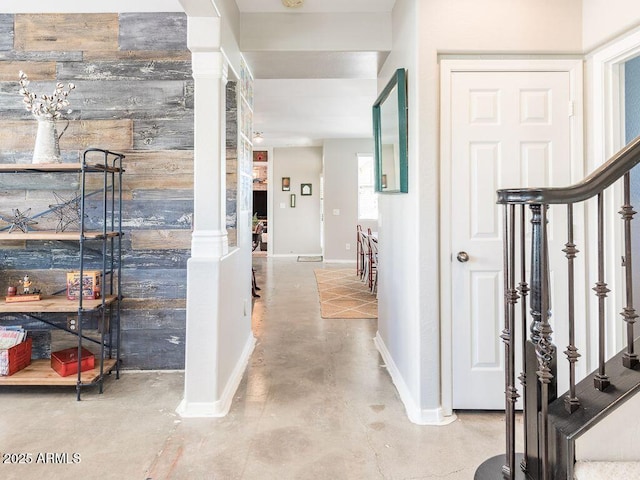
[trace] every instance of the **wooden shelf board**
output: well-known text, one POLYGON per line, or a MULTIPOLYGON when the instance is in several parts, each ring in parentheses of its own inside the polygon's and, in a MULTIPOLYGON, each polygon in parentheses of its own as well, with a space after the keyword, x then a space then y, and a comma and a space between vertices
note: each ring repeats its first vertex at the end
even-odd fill
MULTIPOLYGON (((42 296, 42 299, 38 301, 6 303, 4 299, 0 300, 0 314, 5 313, 78 313, 78 300, 69 300, 64 296, 42 296)), ((83 311, 92 311, 102 307, 102 299, 90 300, 83 300, 83 311)), ((116 295, 110 295, 105 298, 105 305, 109 305, 116 300, 116 295)))
MULTIPOLYGON (((60 376, 56 371, 52 369, 49 358, 48 359, 33 360, 31 364, 22 370, 10 376, 0 376, 0 386, 4 385, 63 386, 75 386, 77 383, 77 374, 73 374, 66 377, 60 376)), ((93 369, 82 372, 81 380, 83 384, 95 382, 100 377, 99 364, 99 360, 96 359, 97 366, 93 369)), ((116 364, 116 359, 104 359, 103 373, 105 374, 112 370, 116 364)))
MULTIPOLYGON (((80 173, 82 170, 82 163, 44 163, 42 164, 0 164, 0 173, 29 172, 40 172, 63 173, 80 173)), ((96 164, 88 163, 85 168, 86 172, 118 172, 121 170, 116 167, 105 166, 100 164, 96 164)))
MULTIPOLYGON (((2 231, 0 234, 0 240, 23 240, 44 241, 48 240, 61 241, 79 241, 81 234, 77 231, 60 232, 50 231, 29 231, 25 233, 21 231, 15 231, 10 233, 7 231, 2 231)), ((84 232, 84 239, 97 239, 117 237, 120 232, 108 232, 104 234, 101 232, 84 232)))

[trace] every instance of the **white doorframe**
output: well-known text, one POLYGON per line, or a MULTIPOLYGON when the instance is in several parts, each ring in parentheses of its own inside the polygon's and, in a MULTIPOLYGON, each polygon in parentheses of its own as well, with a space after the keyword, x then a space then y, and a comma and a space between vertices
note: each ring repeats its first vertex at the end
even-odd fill
POLYGON ((274 216, 275 180, 273 175, 274 165, 273 147, 265 147, 268 156, 267 167, 267 256, 269 257, 273 256, 273 241, 274 237, 273 232, 274 224, 273 220, 274 216))
POLYGON ((453 177, 451 169, 451 140, 452 136, 451 113, 451 76, 457 72, 509 71, 526 72, 568 72, 570 76, 572 98, 575 99, 573 121, 571 127, 572 156, 571 160, 572 181, 577 182, 583 178, 584 171, 583 148, 583 62, 581 58, 567 59, 488 59, 484 56, 480 58, 450 59, 440 58, 441 141, 440 146, 441 171, 440 184, 441 222, 440 226, 441 238, 440 258, 441 272, 440 280, 441 286, 441 358, 442 406, 446 416, 453 413, 453 359, 452 304, 454 296, 451 290, 452 275, 451 250, 451 219, 453 214, 450 187, 453 177))
MULTIPOLYGON (((587 74, 587 89, 588 107, 590 111, 587 153, 588 171, 592 171, 606 161, 626 144, 625 138, 624 105, 624 63, 640 54, 640 29, 636 29, 595 50, 586 56, 587 74)), ((621 349, 625 340, 625 328, 619 314, 619 306, 624 304, 624 281, 622 269, 614 269, 613 265, 618 265, 623 252, 623 224, 613 218, 606 224, 605 239, 606 245, 613 245, 615 248, 608 248, 606 262, 608 266, 606 273, 612 294, 612 301, 608 302, 607 317, 615 320, 612 332, 608 332, 607 340, 608 356, 621 349)), ((617 205, 622 205, 623 194, 621 185, 617 182, 604 200, 617 205)), ((597 311, 597 302, 592 299, 591 311, 597 311)), ((597 267, 594 258, 590 267, 592 271, 597 267)), ((591 368, 596 368, 595 358, 591 368)), ((594 334, 592 341, 598 341, 594 334)))

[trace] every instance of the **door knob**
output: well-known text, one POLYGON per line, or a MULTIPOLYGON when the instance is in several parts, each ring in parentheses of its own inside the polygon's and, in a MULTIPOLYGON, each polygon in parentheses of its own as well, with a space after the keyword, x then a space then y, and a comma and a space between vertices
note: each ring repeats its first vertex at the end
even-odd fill
POLYGON ((469 256, 466 252, 462 251, 458 253, 456 258, 459 262, 464 263, 468 261, 469 260, 469 256))

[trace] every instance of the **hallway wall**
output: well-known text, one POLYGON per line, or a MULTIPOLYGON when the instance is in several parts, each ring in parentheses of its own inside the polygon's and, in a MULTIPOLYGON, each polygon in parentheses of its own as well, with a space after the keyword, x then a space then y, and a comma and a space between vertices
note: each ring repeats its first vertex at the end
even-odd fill
MULTIPOLYGON (((373 154, 373 139, 331 139, 324 142, 324 158, 323 162, 324 182, 324 255, 326 261, 356 261, 356 226, 358 222, 358 154, 373 154), (335 209, 339 210, 339 215, 334 215, 335 209), (350 249, 345 249, 348 242, 350 249)), ((369 227, 377 231, 377 222, 373 221, 361 222, 365 231, 369 227)))
POLYGON ((617 0, 613 3, 606 0, 583 0, 583 51, 588 52, 594 49, 617 36, 638 26, 640 15, 640 3, 635 0, 617 0))
POLYGON ((448 194, 448 190, 440 191, 439 122, 439 54, 505 54, 581 53, 582 37, 582 2, 578 0, 563 2, 542 2, 530 0, 506 3, 499 0, 476 2, 470 0, 421 2, 417 0, 397 0, 393 14, 393 50, 379 74, 379 91, 384 86, 396 68, 408 68, 409 136, 409 193, 405 195, 380 195, 380 270, 386 272, 379 280, 379 333, 377 340, 389 357, 387 363, 412 421, 419 423, 438 423, 447 421, 445 417, 450 414, 450 391, 445 390, 451 374, 442 356, 440 294, 441 288, 451 288, 440 283, 440 258, 446 258, 448 246, 440 245, 440 227, 450 219, 440 219, 440 196, 448 194), (402 241, 392 239, 393 231, 403 231, 402 241))
MULTIPOLYGON (((423 356, 421 350, 425 341, 421 333, 422 325, 430 318, 419 310, 419 298, 424 295, 418 282, 418 249, 422 239, 418 239, 419 224, 426 220, 420 218, 419 204, 421 195, 432 195, 419 184, 418 174, 424 159, 419 159, 417 149, 420 142, 416 126, 420 120, 419 112, 418 93, 421 87, 418 75, 418 0, 398 0, 393 10, 393 46, 392 51, 379 74, 378 91, 382 91, 397 68, 406 68, 408 89, 408 194, 378 194, 379 218, 379 258, 378 305, 379 315, 376 342, 405 406, 409 419, 415 423, 439 423, 443 416, 439 410, 439 399, 434 409, 428 412, 423 410, 421 389, 423 356)), ((432 268, 432 274, 436 277, 437 271, 432 268)), ((433 367, 438 368, 437 362, 433 367)))
POLYGON ((273 148, 273 203, 272 218, 269 219, 269 242, 273 242, 272 251, 274 256, 321 255, 320 210, 320 178, 322 167, 322 147, 296 147, 294 148, 273 148), (304 182, 312 184, 312 196, 301 196, 301 186, 304 182), (281 185, 282 177, 290 177, 290 191, 283 191, 281 185), (290 198, 291 194, 295 195, 296 203, 294 208, 290 207, 290 198))

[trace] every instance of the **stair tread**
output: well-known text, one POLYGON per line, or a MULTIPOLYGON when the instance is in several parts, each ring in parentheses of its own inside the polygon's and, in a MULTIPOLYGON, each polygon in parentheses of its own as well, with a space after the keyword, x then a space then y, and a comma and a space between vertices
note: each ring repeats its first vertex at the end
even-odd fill
POLYGON ((631 462, 627 461, 623 462, 605 461, 580 461, 575 463, 574 478, 577 480, 591 480, 632 479, 640 478, 640 462, 631 462))
MULTIPOLYGON (((603 392, 596 389, 593 383, 593 373, 584 379, 576 385, 576 395, 580 401, 580 407, 574 413, 567 413, 564 404, 564 398, 566 394, 560 397, 549 405, 549 418, 557 431, 561 433, 569 439, 578 437, 596 423, 614 410, 621 404, 640 390, 640 368, 632 369, 625 368, 622 364, 623 351, 606 362, 606 372, 612 384, 603 392)), ((637 352, 640 348, 640 338, 633 343, 637 352)))

